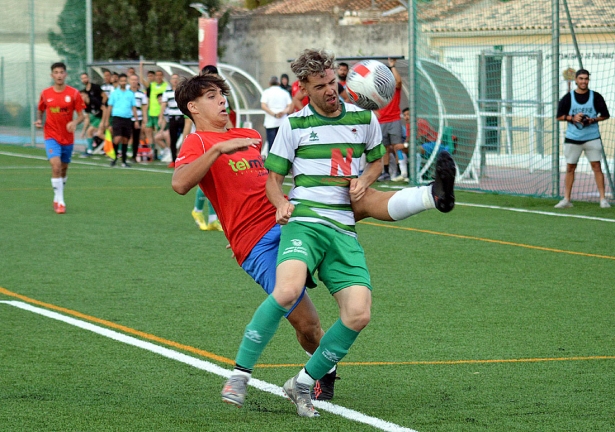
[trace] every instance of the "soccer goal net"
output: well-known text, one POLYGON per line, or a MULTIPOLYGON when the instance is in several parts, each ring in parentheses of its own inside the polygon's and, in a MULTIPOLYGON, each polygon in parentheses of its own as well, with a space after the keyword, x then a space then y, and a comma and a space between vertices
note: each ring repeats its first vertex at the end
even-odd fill
MULTIPOLYGON (((608 110, 615 111, 615 6, 611 0, 489 0, 472 2, 451 0, 438 9, 429 1, 415 3, 415 19, 410 18, 409 26, 415 28, 417 67, 415 86, 417 127, 417 146, 419 150, 429 138, 421 135, 421 121, 427 121, 438 134, 436 150, 441 147, 452 150, 459 168, 459 188, 546 197, 563 196, 565 170, 564 141, 569 123, 555 121, 559 99, 576 89, 575 71, 586 68, 591 74, 589 88, 603 97, 608 110)), ((608 197, 613 199, 615 146, 615 119, 598 123, 603 144, 602 163, 608 197)), ((572 199, 594 201, 598 198, 594 173, 586 158, 581 155, 576 172, 572 199)), ((426 152, 417 163, 417 180, 423 182, 434 157, 426 152)))

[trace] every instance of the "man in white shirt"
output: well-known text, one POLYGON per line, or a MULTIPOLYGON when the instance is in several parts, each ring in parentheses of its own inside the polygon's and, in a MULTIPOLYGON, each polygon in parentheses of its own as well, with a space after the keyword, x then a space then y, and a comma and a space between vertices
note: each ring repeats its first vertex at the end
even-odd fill
POLYGON ((261 98, 261 106, 265 113, 264 126, 266 130, 268 146, 269 148, 273 144, 279 128, 283 121, 292 110, 292 100, 288 92, 280 87, 277 76, 272 76, 270 80, 270 87, 263 91, 261 98))

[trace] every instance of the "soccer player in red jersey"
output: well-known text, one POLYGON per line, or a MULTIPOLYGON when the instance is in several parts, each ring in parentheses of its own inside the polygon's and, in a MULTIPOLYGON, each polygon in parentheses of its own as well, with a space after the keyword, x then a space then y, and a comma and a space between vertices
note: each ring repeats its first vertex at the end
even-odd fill
POLYGON ((43 90, 39 99, 37 118, 34 124, 38 129, 43 126, 42 116, 45 112, 44 134, 46 153, 52 169, 52 177, 51 182, 54 192, 53 206, 56 213, 63 215, 66 211, 66 205, 64 201, 63 189, 67 179, 68 166, 71 160, 74 143, 74 133, 78 124, 84 120, 84 111, 86 107, 78 90, 65 84, 66 76, 66 67, 64 63, 58 62, 51 66, 51 76, 54 82, 53 86, 43 90), (78 118, 73 118, 76 111, 78 118))
MULTIPOLYGON (((225 108, 225 96, 230 90, 223 78, 213 73, 195 76, 179 84, 176 91, 176 98, 179 109, 195 123, 196 131, 185 138, 175 164, 172 186, 177 193, 184 195, 198 184, 213 205, 238 264, 270 295, 275 285, 277 255, 280 236, 280 227, 276 222, 276 209, 268 200, 265 190, 268 174, 261 157, 262 139, 258 132, 251 129, 227 128, 228 114, 225 108)), ((360 201, 353 203, 353 210, 357 220, 369 217, 390 221, 403 219, 430 208, 437 208, 441 211, 451 211, 454 200, 449 198, 447 208, 436 206, 434 199, 438 201, 438 188, 442 188, 442 179, 437 179, 434 185, 403 189, 397 192, 384 192, 368 189, 360 201)), ((304 290, 300 297, 285 315, 296 331, 298 341, 307 353, 314 353, 324 332, 321 327, 316 309, 304 290)), ((315 398, 327 400, 333 397, 334 369, 322 379, 327 378, 326 388, 315 398)), ((452 194, 454 171, 445 181, 448 195, 452 194)), ((234 404, 242 406, 242 400, 234 404)))

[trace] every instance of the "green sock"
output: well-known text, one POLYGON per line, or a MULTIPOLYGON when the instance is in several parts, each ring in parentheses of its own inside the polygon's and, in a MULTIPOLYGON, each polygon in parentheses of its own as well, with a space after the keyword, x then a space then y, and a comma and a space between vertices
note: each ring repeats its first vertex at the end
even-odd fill
POLYGON ((322 378, 326 373, 346 355, 359 334, 360 333, 345 326, 339 318, 322 338, 319 346, 305 366, 306 372, 313 378, 317 380, 322 378))
POLYGON ((93 138, 86 138, 87 148, 87 150, 93 150, 93 138))
MULTIPOLYGON (((215 211, 210 201, 208 199, 208 204, 209 216, 217 216, 215 211)), ((217 217, 216 218, 217 220, 217 217)))
POLYGON ((194 207, 198 211, 203 211, 206 199, 205 195, 201 189, 201 188, 197 186, 197 188, 194 207))
POLYGON ((246 327, 244 335, 237 355, 235 361, 237 365, 247 370, 252 371, 258 359, 268 343, 274 335, 282 318, 288 311, 279 305, 272 295, 269 295, 265 301, 257 308, 250 323, 246 327))

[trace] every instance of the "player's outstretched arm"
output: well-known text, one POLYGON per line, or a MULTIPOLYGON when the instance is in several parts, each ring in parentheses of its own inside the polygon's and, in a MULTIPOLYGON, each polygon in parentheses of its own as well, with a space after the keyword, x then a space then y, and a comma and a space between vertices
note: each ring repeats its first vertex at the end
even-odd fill
POLYGON ((260 139, 250 138, 235 138, 215 145, 192 162, 187 164, 180 165, 175 169, 172 180, 172 189, 180 195, 184 195, 200 182, 209 170, 218 157, 222 154, 232 154, 238 151, 247 150, 250 145, 257 146, 261 141, 260 139))

